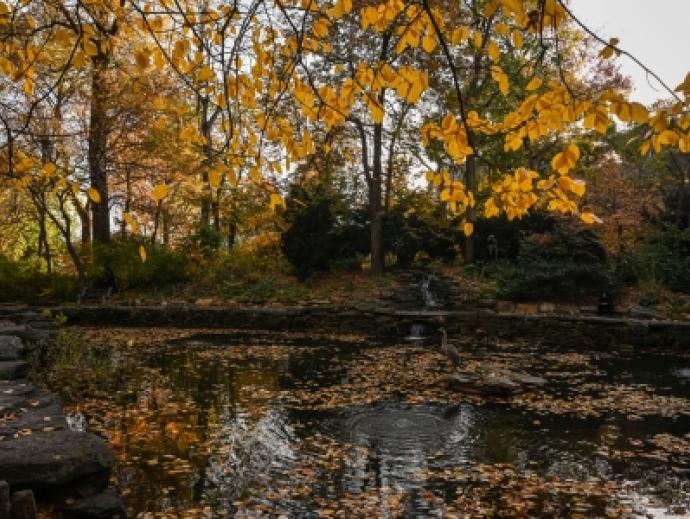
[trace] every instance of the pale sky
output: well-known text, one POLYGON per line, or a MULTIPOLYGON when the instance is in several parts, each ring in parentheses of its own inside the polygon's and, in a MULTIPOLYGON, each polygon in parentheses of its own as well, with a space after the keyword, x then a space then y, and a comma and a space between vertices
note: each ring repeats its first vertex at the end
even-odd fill
MULTIPOLYGON (((570 0, 570 7, 574 14, 598 34, 607 40, 613 36, 620 39, 619 47, 628 51, 653 71, 673 89, 682 81, 690 70, 690 0, 570 0)), ((650 76, 648 84, 644 71, 628 58, 622 56, 617 58, 623 73, 633 79, 634 88, 631 99, 647 104, 661 98, 671 97, 650 76)))

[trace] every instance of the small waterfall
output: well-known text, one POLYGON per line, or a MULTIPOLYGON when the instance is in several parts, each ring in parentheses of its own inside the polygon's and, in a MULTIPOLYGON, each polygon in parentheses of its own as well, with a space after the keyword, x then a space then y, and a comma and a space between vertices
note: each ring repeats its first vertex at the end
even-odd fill
POLYGON ((424 324, 412 324, 410 330, 409 336, 405 339, 412 341, 418 341, 424 339, 424 335, 425 328, 424 324))
POLYGON ((435 275, 428 273, 423 273, 419 286, 423 302, 426 309, 431 309, 438 308, 439 304, 436 297, 431 288, 431 284, 435 279, 435 275))

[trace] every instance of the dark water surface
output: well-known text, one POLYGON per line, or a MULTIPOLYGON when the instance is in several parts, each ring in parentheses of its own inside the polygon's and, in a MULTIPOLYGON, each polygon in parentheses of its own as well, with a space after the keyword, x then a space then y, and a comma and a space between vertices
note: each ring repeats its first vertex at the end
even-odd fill
POLYGON ((548 379, 547 387, 539 393, 508 400, 482 399, 454 393, 443 382, 453 371, 432 346, 372 344, 357 338, 177 333, 175 340, 149 345, 145 332, 122 332, 113 347, 133 365, 126 388, 112 395, 104 409, 84 405, 82 410, 94 428, 110 439, 118 455, 117 482, 133 517, 690 517, 690 358, 684 353, 661 354, 627 349, 582 352, 564 348, 562 352, 546 351, 528 343, 476 347, 470 339, 457 342, 468 370, 498 370, 508 368, 548 379), (126 333, 131 333, 137 344, 124 346, 126 333))

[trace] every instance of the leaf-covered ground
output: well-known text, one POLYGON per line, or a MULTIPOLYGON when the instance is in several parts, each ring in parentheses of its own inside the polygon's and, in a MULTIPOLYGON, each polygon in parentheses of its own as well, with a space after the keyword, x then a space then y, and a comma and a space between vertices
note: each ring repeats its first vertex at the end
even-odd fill
POLYGON ((545 388, 499 399, 458 393, 445 383, 455 372, 431 340, 429 344, 382 345, 357 336, 317 336, 201 330, 151 329, 74 329, 82 342, 108 354, 120 375, 119 387, 90 399, 88 390, 72 403, 71 411, 110 441, 119 459, 114 481, 124 495, 133 517, 645 517, 687 517, 690 504, 690 358, 687 354, 634 351, 630 349, 579 351, 574 347, 549 352, 530 342, 478 344, 470 338, 450 337, 464 359, 460 371, 467 374, 530 374, 546 378, 545 388))

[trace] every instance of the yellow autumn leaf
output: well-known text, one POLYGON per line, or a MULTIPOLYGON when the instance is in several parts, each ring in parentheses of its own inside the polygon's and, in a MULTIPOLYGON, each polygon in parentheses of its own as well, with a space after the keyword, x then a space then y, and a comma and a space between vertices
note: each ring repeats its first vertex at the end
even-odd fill
POLYGON ((51 162, 45 162, 41 168, 41 174, 45 176, 49 177, 55 174, 56 170, 57 169, 55 164, 51 162))
POLYGON ((215 78, 215 75, 213 71, 208 65, 204 65, 200 70, 198 75, 198 79, 201 81, 207 81, 211 80, 215 78))
POLYGON ((436 48, 437 43, 436 39, 433 35, 429 34, 426 34, 422 40, 422 47, 425 52, 430 53, 436 48))
POLYGON ((101 201, 100 193, 94 188, 93 187, 89 187, 87 191, 88 198, 94 203, 100 203, 101 201))
POLYGON ((271 193, 270 197, 270 201, 269 203, 271 210, 275 210, 277 206, 284 206, 284 202, 282 197, 279 194, 275 193, 271 193))
POLYGON ((144 49, 139 51, 135 53, 135 59, 138 69, 144 70, 148 68, 149 64, 150 55, 149 51, 144 49))
POLYGON ((619 42, 619 38, 611 38, 608 45, 601 51, 599 55, 604 59, 611 58, 614 54, 618 54, 619 52, 615 47, 619 42))
POLYGON ((469 28, 463 26, 456 28, 453 32, 451 36, 451 43, 455 45, 460 43, 469 36, 469 28))
POLYGON ((513 44, 517 49, 521 49, 523 45, 523 37, 521 32, 517 31, 513 31, 512 36, 512 40, 513 44))
POLYGON ((156 201, 159 201, 166 197, 168 193, 168 186, 165 184, 159 184, 153 188, 151 194, 151 198, 156 201))
POLYGON ((140 245, 139 248, 139 256, 142 262, 146 262, 147 258, 147 253, 145 247, 142 245, 140 245))
POLYGON ((372 118, 375 123, 379 124, 383 122, 384 116, 384 110, 380 103, 370 97, 367 97, 367 104, 372 118))
POLYGON ((484 210, 484 214, 486 218, 490 218, 499 215, 500 211, 495 202, 493 197, 487 200, 484 210))
POLYGON ((475 31, 472 38, 473 46, 477 49, 481 48, 483 40, 483 37, 481 32, 477 31, 475 31))
POLYGON ((210 186, 214 188, 218 188, 220 186, 222 175, 222 171, 218 168, 214 168, 213 170, 209 171, 209 182, 210 186))
POLYGON ((528 91, 533 91, 537 89, 542 85, 542 81, 540 78, 534 77, 529 82, 526 87, 527 92, 528 91))
POLYGON ((643 124, 647 122, 649 118, 649 112, 645 106, 638 102, 633 102, 630 106, 631 117, 633 121, 638 123, 643 124))
POLYGON ((690 153, 690 134, 689 134, 681 136, 678 142, 678 146, 681 153, 690 153))
POLYGON ((576 196, 581 197, 583 196, 586 190, 586 185, 584 181, 580 180, 575 180, 571 182, 570 187, 570 191, 576 195, 576 196))
POLYGON ((500 58, 500 50, 498 46, 494 41, 490 41, 487 47, 487 53, 490 59, 495 62, 500 58))
POLYGON ((123 215, 123 219, 124 221, 128 226, 133 235, 138 233, 138 226, 136 221, 134 217, 128 212, 124 212, 123 215))
POLYGON ((587 224, 602 223, 602 220, 597 216, 593 213, 589 212, 584 212, 580 214, 580 218, 583 222, 587 224))
POLYGON ((93 57, 98 55, 99 51, 99 50, 96 44, 94 43, 89 39, 85 39, 83 42, 83 46, 85 53, 89 56, 93 57))
POLYGON ((465 222, 462 227, 463 229, 463 233, 468 237, 472 235, 473 233, 473 224, 470 222, 465 222))

